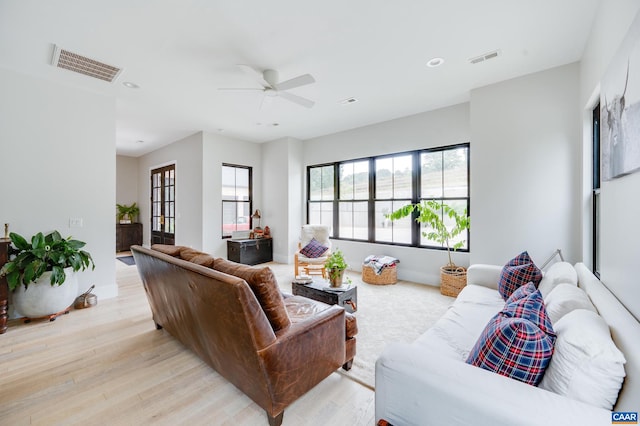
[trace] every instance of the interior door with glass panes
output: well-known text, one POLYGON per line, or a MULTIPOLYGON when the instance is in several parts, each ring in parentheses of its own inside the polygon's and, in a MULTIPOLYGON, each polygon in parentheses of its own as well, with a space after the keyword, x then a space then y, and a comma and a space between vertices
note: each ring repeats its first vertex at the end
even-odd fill
POLYGON ((151 244, 162 244, 175 245, 175 164, 151 170, 151 244))

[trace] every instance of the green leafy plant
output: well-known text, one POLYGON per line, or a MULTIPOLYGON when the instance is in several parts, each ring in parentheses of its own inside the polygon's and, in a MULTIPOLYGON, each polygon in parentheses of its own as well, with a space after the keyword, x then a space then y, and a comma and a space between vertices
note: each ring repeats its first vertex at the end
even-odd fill
POLYGON ((331 270, 335 269, 340 270, 344 270, 349 267, 345 260, 342 251, 337 249, 331 253, 325 262, 325 267, 327 270, 331 270))
POLYGON ((90 254, 80 248, 86 246, 84 242, 67 238, 62 238, 58 231, 54 231, 46 235, 40 232, 33 236, 30 243, 18 233, 9 233, 12 244, 10 248, 10 260, 0 270, 0 276, 6 276, 9 288, 14 291, 21 283, 27 288, 29 284, 35 281, 48 271, 52 272, 50 280, 51 286, 63 284, 66 278, 64 269, 71 267, 73 271, 84 270, 90 266, 95 270, 95 265, 90 254))
POLYGON ((462 213, 458 213, 454 208, 444 203, 433 200, 429 200, 421 203, 407 205, 385 216, 392 220, 397 220, 409 216, 415 211, 417 211, 416 222, 427 224, 430 229, 428 232, 422 232, 422 235, 431 240, 437 242, 446 246, 449 259, 448 267, 455 267, 456 266, 451 257, 451 250, 455 251, 464 246, 465 240, 459 241, 451 245, 452 240, 463 232, 470 228, 470 218, 467 214, 466 208, 462 213), (444 217, 448 217, 453 220, 455 224, 448 229, 443 219, 444 217))
MULTIPOLYGON (((345 260, 342 251, 337 249, 331 253, 325 262, 325 268, 328 272, 331 280, 336 280, 342 273, 342 272, 348 268, 348 265, 345 260)), ((347 281, 350 282, 350 280, 347 276, 347 281)))
POLYGON ((140 211, 140 209, 135 202, 131 205, 121 204, 116 204, 117 210, 118 211, 117 216, 118 220, 124 220, 125 217, 128 217, 133 223, 140 211))

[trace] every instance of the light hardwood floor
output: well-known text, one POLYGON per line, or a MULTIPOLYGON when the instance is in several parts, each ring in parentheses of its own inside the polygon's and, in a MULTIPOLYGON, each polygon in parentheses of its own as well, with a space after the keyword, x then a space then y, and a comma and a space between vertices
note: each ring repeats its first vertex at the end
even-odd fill
MULTIPOLYGON (((164 331, 155 330, 150 311, 136 268, 116 260, 116 271, 119 293, 117 298, 99 301, 96 307, 73 311, 53 322, 44 321, 27 324, 12 320, 6 333, 0 336, 0 425, 70 425, 75 424, 142 425, 146 424, 171 425, 267 425, 267 417, 262 409, 164 331)), ((285 410, 283 425, 374 425, 374 392, 335 372, 285 410)))

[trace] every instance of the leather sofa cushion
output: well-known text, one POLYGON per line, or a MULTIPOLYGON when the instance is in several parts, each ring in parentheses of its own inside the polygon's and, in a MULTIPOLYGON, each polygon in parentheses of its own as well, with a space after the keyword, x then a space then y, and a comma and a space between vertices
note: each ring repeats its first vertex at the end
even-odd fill
POLYGON ((178 257, 184 260, 200 265, 211 268, 213 268, 214 258, 208 254, 185 246, 179 246, 159 244, 154 244, 151 248, 155 250, 174 257, 178 257))
POLYGON ((155 244, 151 246, 151 249, 155 250, 174 257, 178 257, 180 256, 180 252, 183 247, 181 246, 170 245, 160 244, 155 244))
POLYGON ((214 261, 213 269, 231 275, 244 279, 249 285, 263 309, 274 331, 288 327, 291 323, 285 307, 283 298, 274 275, 269 267, 254 267, 233 262, 220 258, 214 261))
MULTIPOLYGON (((314 316, 330 307, 330 305, 300 296, 289 296, 284 299, 285 306, 290 319, 292 323, 297 323, 305 320, 310 317, 314 316)), ((357 321, 355 316, 345 311, 345 338, 348 339, 355 337, 358 331, 357 325, 357 321)))
POLYGON ((214 263, 214 258, 206 253, 202 253, 204 254, 197 255, 191 258, 189 261, 193 263, 207 267, 213 269, 214 263))
POLYGON ((309 318, 314 316, 330 307, 331 306, 302 296, 291 296, 284 299, 285 306, 289 317, 292 323, 296 323, 301 322, 309 318))

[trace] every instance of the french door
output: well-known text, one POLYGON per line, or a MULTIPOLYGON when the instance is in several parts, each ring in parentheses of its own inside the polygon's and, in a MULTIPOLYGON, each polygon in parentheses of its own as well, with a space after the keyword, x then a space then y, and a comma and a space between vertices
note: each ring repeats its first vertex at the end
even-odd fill
POLYGON ((175 164, 163 167, 151 171, 151 244, 162 244, 175 245, 175 164))

